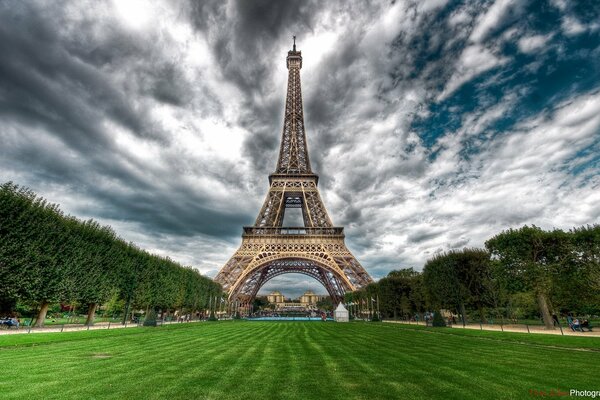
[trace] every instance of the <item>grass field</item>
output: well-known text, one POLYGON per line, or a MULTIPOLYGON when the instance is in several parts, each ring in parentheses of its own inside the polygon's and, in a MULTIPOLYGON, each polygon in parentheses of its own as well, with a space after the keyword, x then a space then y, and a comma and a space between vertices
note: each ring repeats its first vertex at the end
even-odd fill
POLYGON ((288 399, 405 399, 439 398, 460 399, 512 399, 536 397, 529 392, 573 389, 600 390, 600 342, 597 338, 552 336, 457 330, 377 323, 261 322, 229 322, 184 324, 154 328, 137 328, 101 331, 0 336, 0 398, 5 399, 288 399))

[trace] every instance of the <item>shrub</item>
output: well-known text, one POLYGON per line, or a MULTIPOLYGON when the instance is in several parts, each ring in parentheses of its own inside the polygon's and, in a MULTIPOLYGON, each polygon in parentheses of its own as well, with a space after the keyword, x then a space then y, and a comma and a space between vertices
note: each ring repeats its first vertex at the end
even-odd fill
POLYGON ((435 327, 446 327, 446 324, 442 315, 441 316, 441 312, 439 310, 435 312, 434 313, 434 314, 432 322, 432 326, 435 327))
POLYGON ((150 309, 146 317, 143 322, 143 326, 157 326, 156 315, 156 313, 154 309, 150 309))

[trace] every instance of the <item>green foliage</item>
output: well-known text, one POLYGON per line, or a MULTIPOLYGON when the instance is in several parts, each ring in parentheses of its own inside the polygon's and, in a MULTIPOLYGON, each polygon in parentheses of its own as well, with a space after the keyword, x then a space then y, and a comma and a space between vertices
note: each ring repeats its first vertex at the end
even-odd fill
POLYGON ((316 305, 319 310, 328 311, 332 311, 336 305, 334 305, 330 297, 326 295, 322 300, 318 301, 316 305))
MULTIPOLYGON (((381 279, 376 283, 369 284, 361 290, 346 294, 345 303, 352 303, 354 310, 358 309, 365 313, 370 309, 370 314, 375 314, 379 311, 379 317, 384 318, 408 318, 416 313, 424 311, 425 303, 422 287, 422 277, 420 273, 411 268, 391 271, 387 276, 381 279)), ((351 317, 354 317, 355 313, 351 313, 351 317)))
POLYGON ((563 312, 586 312, 591 313, 600 311, 600 294, 597 277, 600 270, 600 225, 576 228, 566 233, 561 230, 545 231, 535 226, 525 226, 517 230, 510 229, 495 236, 486 242, 486 246, 501 267, 500 273, 506 276, 507 280, 515 282, 512 286, 513 291, 531 291, 535 296, 539 311, 548 327, 552 327, 551 310, 556 309, 563 312))
POLYGON ((455 250, 437 255, 427 261, 424 267, 423 276, 429 303, 436 308, 444 308, 462 311, 464 307, 470 305, 479 309, 487 303, 486 294, 490 287, 490 260, 489 255, 485 250, 477 249, 464 249, 460 251, 455 250))
POLYGON ((552 298, 560 307, 562 312, 576 311, 588 314, 600 314, 600 225, 578 227, 569 231, 571 241, 570 256, 562 264, 558 279, 562 285, 555 284, 555 288, 559 286, 561 290, 556 290, 557 295, 552 298), (568 291, 568 286, 575 289, 568 291))
POLYGON ((600 313, 600 224, 571 229, 568 233, 560 230, 545 231, 535 226, 502 232, 486 242, 487 251, 483 249, 471 249, 455 250, 439 254, 428 260, 422 274, 410 268, 390 272, 386 277, 360 290, 346 294, 345 302, 351 305, 352 315, 369 316, 377 307, 369 301, 373 298, 379 298, 379 307, 383 318, 408 318, 427 310, 443 308, 464 315, 471 314, 474 319, 484 321, 488 318, 522 318, 539 319, 540 315, 546 314, 546 322, 550 320, 551 312, 591 315, 600 313))
POLYGON ((105 303, 105 311, 108 316, 118 315, 118 314, 122 313, 125 305, 124 299, 120 298, 116 290, 110 297, 107 303, 105 303))
POLYGON ((502 264, 505 272, 514 280, 522 283, 523 287, 539 292, 547 293, 551 285, 551 276, 556 266, 557 249, 552 248, 559 243, 557 234, 561 234, 561 239, 563 231, 546 232, 535 226, 525 226, 516 230, 511 229, 503 232, 486 241, 486 246, 494 258, 502 264))
POLYGON ((56 303, 89 305, 110 302, 111 310, 118 304, 124 304, 128 313, 134 308, 158 307, 162 309, 185 308, 192 310, 206 309, 209 297, 220 295, 222 290, 219 285, 190 267, 184 267, 167 258, 150 254, 119 238, 110 227, 102 226, 93 220, 83 221, 63 214, 58 207, 37 196, 31 191, 9 182, 0 186, 0 283, 0 297, 4 308, 14 308, 18 302, 29 304, 56 303))
POLYGON ((509 313, 506 317, 517 319, 539 319, 539 312, 537 303, 536 303, 534 294, 530 291, 524 291, 510 294, 509 299, 509 313))
POLYGON ((269 303, 267 298, 264 296, 256 296, 253 302, 253 309, 255 310, 259 310, 263 309, 267 307, 269 303))
POLYGON ((143 326, 147 326, 156 327, 157 325, 157 316, 156 311, 152 308, 150 308, 147 314, 144 319, 143 324, 143 326))
POLYGON ((217 319, 214 311, 212 310, 211 309, 210 315, 208 319, 208 321, 216 321, 219 319, 217 319))

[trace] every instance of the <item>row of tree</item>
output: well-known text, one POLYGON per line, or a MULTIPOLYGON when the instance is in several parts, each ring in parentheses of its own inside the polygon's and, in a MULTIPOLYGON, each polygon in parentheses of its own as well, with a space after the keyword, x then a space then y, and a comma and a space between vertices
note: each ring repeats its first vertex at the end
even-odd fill
POLYGON ((183 267, 168 258, 150 254, 118 237, 110 227, 100 225, 93 220, 83 221, 63 213, 57 205, 49 203, 29 190, 10 183, 0 185, 0 307, 11 310, 17 302, 30 304, 37 308, 37 325, 43 325, 49 305, 53 303, 80 304, 87 308, 88 315, 87 324, 92 323, 97 306, 119 298, 124 304, 123 322, 134 309, 164 310, 183 309, 190 311, 206 308, 210 298, 223 295, 221 287, 210 279, 203 276, 190 267, 183 267))
POLYGON ((428 310, 447 309, 461 316, 464 321, 469 313, 482 320, 491 317, 514 317, 516 309, 534 305, 531 314, 538 314, 549 329, 553 327, 553 314, 600 314, 600 225, 579 227, 568 231, 559 230, 545 231, 535 226, 507 230, 487 240, 485 249, 466 249, 438 254, 426 262, 422 273, 409 269, 393 271, 385 278, 349 295, 347 300, 379 297, 379 307, 384 317, 392 318, 412 316, 428 310))

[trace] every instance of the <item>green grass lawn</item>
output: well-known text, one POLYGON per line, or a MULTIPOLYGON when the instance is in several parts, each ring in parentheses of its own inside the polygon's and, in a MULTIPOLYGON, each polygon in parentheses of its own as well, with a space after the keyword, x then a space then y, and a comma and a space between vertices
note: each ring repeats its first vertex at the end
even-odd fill
POLYGON ((45 334, 14 335, 0 336, 0 398, 5 399, 304 399, 410 399, 440 398, 461 399, 496 399, 531 398, 530 390, 544 391, 577 389, 600 390, 600 338, 568 337, 457 330, 380 323, 254 322, 233 321, 229 322, 180 324, 155 328, 139 328, 45 334))

